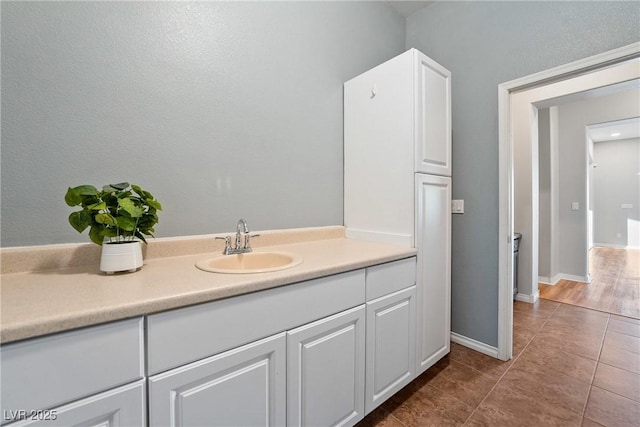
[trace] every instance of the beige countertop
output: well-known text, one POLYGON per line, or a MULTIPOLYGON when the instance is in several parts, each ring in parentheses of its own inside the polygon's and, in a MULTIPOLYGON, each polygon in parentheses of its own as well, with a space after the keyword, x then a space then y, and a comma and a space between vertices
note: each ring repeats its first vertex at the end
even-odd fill
POLYGON ((141 269, 134 273, 107 275, 100 272, 97 265, 87 265, 53 270, 2 274, 0 284, 1 305, 0 320, 0 342, 5 343, 85 326, 143 315, 262 290, 405 258, 415 255, 415 249, 342 238, 323 239, 255 248, 255 251, 286 251, 303 256, 303 263, 287 270, 254 274, 219 274, 201 271, 194 266, 197 261, 219 255, 219 253, 204 253, 147 259, 141 269))

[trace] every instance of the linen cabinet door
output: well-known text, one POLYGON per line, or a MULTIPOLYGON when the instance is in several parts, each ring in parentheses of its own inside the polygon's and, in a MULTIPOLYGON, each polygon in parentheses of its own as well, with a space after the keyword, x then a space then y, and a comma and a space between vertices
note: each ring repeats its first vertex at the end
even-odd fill
POLYGON ((451 73, 436 62, 416 50, 416 114, 415 133, 416 137, 415 150, 416 172, 448 176, 452 174, 451 161, 451 143, 452 139, 451 126, 451 73))
POLYGON ((451 178, 426 175, 417 175, 416 181, 417 197, 417 247, 418 251, 417 264, 417 284, 418 304, 417 341, 418 355, 417 376, 450 352, 451 275, 451 178))
POLYGON ((154 427, 161 426, 183 427, 190 426, 226 426, 283 426, 286 422, 286 334, 283 333, 192 363, 149 378, 149 411, 150 425, 154 427))
POLYGON ((337 314, 287 332, 287 426, 348 426, 353 425, 364 417, 365 305, 337 314))
POLYGON ((415 376, 416 287, 416 285, 411 287, 374 300, 367 303, 366 375, 366 413, 370 412, 410 382, 415 376))

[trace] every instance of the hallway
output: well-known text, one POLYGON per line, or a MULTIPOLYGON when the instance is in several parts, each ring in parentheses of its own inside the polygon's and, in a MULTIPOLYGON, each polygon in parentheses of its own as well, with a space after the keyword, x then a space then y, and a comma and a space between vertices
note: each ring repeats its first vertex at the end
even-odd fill
POLYGON ((556 302, 540 300, 535 304, 514 302, 514 352, 512 361, 503 362, 453 343, 450 354, 373 412, 360 423, 359 427, 476 426, 508 427, 531 426, 640 426, 640 321, 556 302))
POLYGON ((540 298, 556 301, 629 317, 640 319, 640 249, 620 249, 605 247, 595 247, 589 252, 592 281, 588 284, 566 280, 560 280, 555 286, 539 284, 540 298))

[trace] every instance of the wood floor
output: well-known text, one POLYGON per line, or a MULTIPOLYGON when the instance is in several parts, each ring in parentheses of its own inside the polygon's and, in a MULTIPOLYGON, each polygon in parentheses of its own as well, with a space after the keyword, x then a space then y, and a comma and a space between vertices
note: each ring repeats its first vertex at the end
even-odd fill
POLYGON ((638 319, 640 319, 640 249, 622 249, 597 247, 590 250, 590 269, 593 280, 588 284, 563 279, 554 286, 539 284, 540 298, 588 308, 638 319))

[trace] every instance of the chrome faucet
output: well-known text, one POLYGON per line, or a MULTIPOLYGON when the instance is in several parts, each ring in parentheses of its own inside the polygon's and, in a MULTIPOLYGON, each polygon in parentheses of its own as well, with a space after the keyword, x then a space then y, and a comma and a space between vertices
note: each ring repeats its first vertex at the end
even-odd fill
POLYGON ((236 249, 240 248, 241 246, 242 234, 244 233, 246 236, 249 232, 248 225, 244 219, 239 219, 237 223, 236 230, 235 243, 236 249))
POLYGON ((232 247, 231 240, 231 236, 221 237, 217 237, 214 239, 220 239, 225 240, 225 247, 223 251, 223 255, 239 254, 251 252, 252 250, 250 243, 250 237, 259 237, 259 234, 250 235, 248 224, 244 219, 240 219, 237 223, 235 239, 235 247, 232 247))

